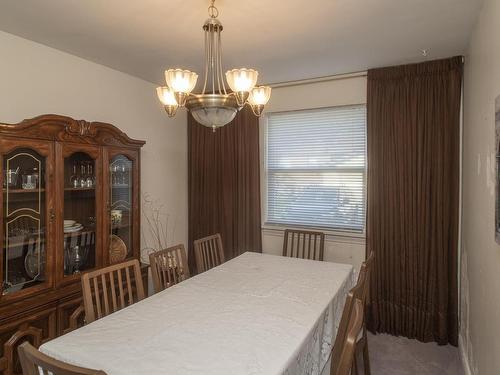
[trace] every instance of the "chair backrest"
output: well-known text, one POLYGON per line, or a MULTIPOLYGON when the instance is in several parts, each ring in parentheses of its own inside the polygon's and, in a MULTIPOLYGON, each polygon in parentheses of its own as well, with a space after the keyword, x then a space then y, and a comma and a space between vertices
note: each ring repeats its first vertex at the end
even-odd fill
POLYGON ((184 245, 180 244, 166 249, 154 252, 149 255, 150 264, 155 292, 158 292, 178 283, 190 277, 184 245))
POLYGON ((104 371, 83 368, 65 363, 52 358, 40 352, 28 342, 25 342, 18 346, 18 351, 23 373, 23 375, 47 375, 51 374, 56 375, 106 375, 104 371))
MULTIPOLYGON (((375 255, 374 251, 371 251, 369 255, 365 261, 363 263, 361 268, 364 269, 364 279, 363 290, 364 288, 363 294, 363 298, 364 299, 362 299, 365 309, 368 302, 369 302, 370 290, 370 283, 373 266, 375 255)), ((358 279, 358 284, 359 282, 359 277, 358 279)))
POLYGON ((373 263, 375 255, 372 251, 369 256, 362 264, 359 273, 356 285, 350 290, 353 291, 354 297, 360 299, 363 303, 364 308, 365 308, 369 297, 370 283, 371 272, 373 267, 373 263))
POLYGON ((221 237, 219 233, 203 238, 194 241, 194 247, 195 259, 198 273, 202 273, 225 262, 224 252, 221 237))
POLYGON ((369 256, 362 264, 359 273, 357 283, 349 292, 346 298, 345 304, 334 345, 332 355, 332 364, 339 361, 344 341, 347 334, 349 322, 355 300, 360 300, 365 308, 369 291, 369 280, 374 258, 374 252, 371 252, 369 256))
POLYGON ((284 234, 283 249, 283 256, 300 258, 323 261, 324 255, 324 248, 325 234, 321 232, 298 230, 293 230, 287 229, 284 234))
POLYGON ((139 261, 136 259, 117 264, 111 266, 86 273, 82 275, 82 285, 86 322, 90 323, 109 314, 132 304, 145 298, 145 294, 143 284, 139 261))
POLYGON ((364 318, 364 313, 363 302, 359 299, 354 299, 352 305, 351 313, 349 317, 349 322, 346 335, 342 343, 342 349, 338 360, 332 357, 332 365, 330 375, 347 375, 351 374, 351 370, 355 356, 357 339, 362 329, 364 318))

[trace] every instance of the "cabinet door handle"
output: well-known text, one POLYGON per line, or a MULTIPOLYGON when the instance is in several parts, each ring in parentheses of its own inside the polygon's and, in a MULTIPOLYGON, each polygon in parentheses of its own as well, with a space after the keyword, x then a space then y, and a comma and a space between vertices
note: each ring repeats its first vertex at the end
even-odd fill
POLYGON ((50 209, 50 215, 49 213, 50 222, 52 222, 53 223, 55 219, 56 215, 55 214, 54 209, 50 209))

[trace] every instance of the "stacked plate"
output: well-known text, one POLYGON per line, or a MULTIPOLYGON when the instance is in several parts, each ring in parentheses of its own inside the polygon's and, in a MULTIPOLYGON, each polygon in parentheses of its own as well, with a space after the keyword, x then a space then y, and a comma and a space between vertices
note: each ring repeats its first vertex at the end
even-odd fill
POLYGON ((77 232, 83 229, 83 225, 73 220, 64 220, 64 233, 70 233, 77 232))

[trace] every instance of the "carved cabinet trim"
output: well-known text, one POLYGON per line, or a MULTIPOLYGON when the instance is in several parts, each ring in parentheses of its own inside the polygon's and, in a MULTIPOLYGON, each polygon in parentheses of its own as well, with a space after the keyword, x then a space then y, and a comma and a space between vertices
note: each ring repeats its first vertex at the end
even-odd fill
POLYGON ((21 136, 26 138, 50 140, 55 141, 79 143, 85 143, 108 146, 121 146, 139 148, 145 144, 144 141, 132 139, 119 129, 112 124, 100 122, 88 122, 84 120, 76 120, 66 116, 54 115, 50 114, 24 120, 17 124, 0 124, 0 134, 7 136, 12 136, 16 137, 21 136))

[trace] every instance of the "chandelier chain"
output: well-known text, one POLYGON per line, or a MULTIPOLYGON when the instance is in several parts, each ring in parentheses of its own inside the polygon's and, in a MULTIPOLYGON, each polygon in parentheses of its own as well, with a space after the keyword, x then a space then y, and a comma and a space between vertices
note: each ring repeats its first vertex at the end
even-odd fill
POLYGON ((219 14, 218 9, 214 6, 215 0, 211 0, 211 4, 208 8, 208 13, 211 18, 217 18, 219 14))

